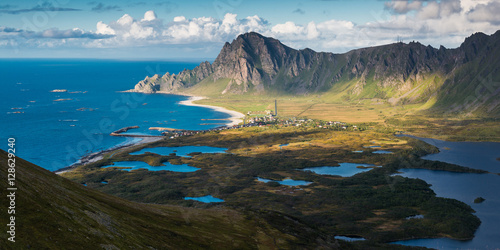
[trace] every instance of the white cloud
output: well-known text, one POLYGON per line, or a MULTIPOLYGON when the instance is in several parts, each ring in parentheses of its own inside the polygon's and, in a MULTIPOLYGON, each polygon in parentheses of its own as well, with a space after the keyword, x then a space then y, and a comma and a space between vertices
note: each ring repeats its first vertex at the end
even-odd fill
POLYGON ((420 9, 422 5, 422 1, 390 1, 392 2, 387 2, 386 1, 385 6, 393 11, 398 14, 405 14, 411 11, 420 9))
POLYGON ((477 5, 481 4, 486 5, 489 3, 495 1, 493 0, 461 0, 460 3, 462 10, 464 13, 468 12, 473 9, 475 9, 477 5))
POLYGON ((115 32, 109 25, 105 24, 101 21, 99 21, 96 26, 97 29, 96 32, 98 34, 114 35, 116 34, 115 32))
POLYGON ((157 17, 154 11, 150 10, 151 11, 147 11, 144 15, 144 18, 140 21, 152 21, 156 19, 157 17))
POLYGON ((282 34, 291 34, 293 35, 302 33, 304 29, 302 26, 298 26, 293 22, 289 21, 282 24, 278 24, 273 27, 272 27, 271 31, 275 33, 282 34))
POLYGON ((419 10, 416 16, 420 19, 429 19, 438 18, 440 13, 440 4, 437 3, 437 2, 431 1, 433 2, 428 2, 424 7, 419 10))
POLYGON ((470 11, 468 16, 471 21, 478 22, 487 22, 496 24, 500 24, 500 2, 491 2, 489 3, 476 5, 476 8, 471 11, 470 11))
POLYGON ((385 5, 389 10, 389 14, 375 22, 359 25, 354 29, 363 31, 365 37, 375 43, 378 41, 388 41, 395 42, 396 36, 400 36, 406 41, 416 40, 424 44, 430 44, 435 47, 442 45, 449 47, 457 47, 468 36, 476 32, 492 33, 499 29, 500 20, 497 13, 500 13, 500 9, 495 9, 499 1, 493 0, 453 0, 431 1, 422 1, 420 8, 413 8, 416 6, 415 1, 405 1, 395 0, 385 5), (411 4, 415 5, 411 8, 407 6, 411 4), (406 5, 406 9, 402 7, 406 5))
POLYGON ((349 31, 353 29, 355 25, 351 22, 350 21, 336 20, 329 20, 318 24, 318 29, 319 29, 325 32, 336 32, 334 33, 340 32, 344 32, 349 31))
POLYGON ((176 16, 178 17, 174 17, 173 21, 176 22, 182 22, 186 21, 186 18, 183 16, 176 16))
POLYGON ((143 39, 147 38, 152 37, 156 34, 153 28, 151 27, 146 27, 139 25, 141 24, 134 22, 136 23, 132 23, 131 27, 129 32, 132 37, 138 39, 143 39))
POLYGON ((152 10, 145 12, 143 18, 134 19, 131 15, 125 14, 117 20, 106 23, 100 21, 96 23, 96 32, 77 29, 64 30, 48 29, 42 32, 32 32, 0 26, 0 41, 8 40, 10 44, 15 43, 32 47, 63 46, 71 46, 89 48, 135 48, 151 46, 197 48, 197 51, 211 51, 210 56, 215 56, 224 42, 233 40, 240 34, 253 31, 278 39, 287 45, 299 49, 308 47, 318 51, 346 52, 351 49, 385 44, 395 42, 398 35, 406 41, 414 40, 437 47, 442 44, 448 47, 456 47, 470 34, 477 32, 493 33, 500 28, 500 2, 496 0, 459 0, 425 1, 406 1, 397 0, 386 3, 386 11, 378 13, 372 12, 376 21, 359 24, 346 20, 328 20, 321 22, 298 23, 290 21, 272 24, 257 15, 240 18, 235 13, 226 13, 221 19, 210 17, 187 18, 183 16, 176 16, 169 20, 163 20, 152 10))
POLYGON ((229 26, 234 25, 238 23, 238 20, 236 19, 237 15, 235 14, 230 13, 226 13, 222 22, 222 25, 227 26, 229 26))
POLYGON ((317 28, 315 23, 314 22, 310 22, 307 26, 306 31, 307 29, 307 38, 309 39, 313 39, 317 38, 320 34, 320 33, 317 28))
POLYGON ((127 26, 131 25, 134 21, 134 20, 130 15, 126 14, 124 14, 121 18, 117 20, 117 23, 123 26, 127 26))

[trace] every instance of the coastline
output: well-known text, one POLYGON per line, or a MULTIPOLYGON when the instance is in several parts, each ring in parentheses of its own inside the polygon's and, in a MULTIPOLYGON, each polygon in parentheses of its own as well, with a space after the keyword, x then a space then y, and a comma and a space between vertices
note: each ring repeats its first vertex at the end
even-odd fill
MULTIPOLYGON (((136 137, 142 139, 137 142, 132 142, 124 145, 118 146, 119 145, 97 152, 91 153, 80 158, 79 161, 67 167, 54 171, 55 174, 60 174, 71 171, 78 166, 96 162, 103 159, 104 154, 114 151, 123 149, 143 144, 150 143, 166 138, 162 136, 156 137, 136 137)), ((230 127, 237 125, 242 122, 245 115, 239 112, 226 109, 226 108, 208 105, 196 104, 194 102, 199 100, 206 99, 206 97, 186 94, 180 93, 172 93, 164 91, 159 91, 155 93, 164 94, 168 94, 186 96, 190 98, 184 101, 180 101, 179 104, 189 106, 205 107, 219 112, 225 113, 230 115, 230 117, 226 119, 231 122, 225 126, 230 127)), ((121 91, 124 92, 136 92, 138 91, 129 90, 127 91, 121 91)))
MULTIPOLYGON (((226 108, 215 106, 199 104, 196 104, 193 102, 204 99, 207 99, 207 97, 194 95, 185 93, 181 93, 165 91, 157 91, 150 94, 168 94, 173 95, 186 96, 190 98, 184 101, 180 101, 179 104, 189 106, 195 106, 208 108, 220 112, 225 113, 231 116, 227 120, 232 121, 225 126, 231 127, 240 123, 243 122, 244 114, 236 111, 226 109, 226 108)), ((134 90, 133 88, 129 90, 121 91, 118 92, 127 93, 145 93, 143 92, 134 90)))
POLYGON ((199 104, 195 104, 194 102, 199 100, 206 99, 206 97, 201 96, 187 95, 183 94, 181 95, 188 96, 189 96, 189 99, 184 101, 180 101, 179 104, 189 106, 193 106, 209 108, 216 111, 228 114, 231 116, 226 120, 232 121, 230 123, 225 126, 230 127, 237 125, 242 122, 245 115, 239 112, 227 109, 222 107, 207 105, 199 104))
POLYGON ((54 171, 52 172, 59 175, 60 174, 72 171, 72 170, 78 166, 96 162, 103 159, 104 154, 114 151, 132 147, 143 144, 155 142, 164 138, 162 135, 157 137, 137 137, 142 140, 135 142, 131 142, 124 145, 118 145, 101 151, 88 154, 79 159, 79 161, 67 167, 54 171))

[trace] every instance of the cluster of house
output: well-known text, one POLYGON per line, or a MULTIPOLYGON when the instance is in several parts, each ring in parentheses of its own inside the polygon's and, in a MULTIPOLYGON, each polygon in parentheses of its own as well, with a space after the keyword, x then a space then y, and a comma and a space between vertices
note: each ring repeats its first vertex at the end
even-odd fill
POLYGON ((174 131, 163 132, 162 134, 171 138, 176 138, 176 137, 192 135, 209 132, 215 131, 219 131, 231 129, 237 129, 245 127, 272 127, 270 126, 287 127, 294 126, 301 127, 299 126, 308 127, 315 127, 327 129, 352 131, 355 130, 364 130, 364 128, 359 128, 358 126, 345 123, 346 122, 332 121, 322 121, 310 119, 302 119, 290 118, 288 119, 269 115, 265 116, 258 116, 247 119, 244 121, 243 125, 223 126, 205 130, 189 131, 188 130, 174 131))

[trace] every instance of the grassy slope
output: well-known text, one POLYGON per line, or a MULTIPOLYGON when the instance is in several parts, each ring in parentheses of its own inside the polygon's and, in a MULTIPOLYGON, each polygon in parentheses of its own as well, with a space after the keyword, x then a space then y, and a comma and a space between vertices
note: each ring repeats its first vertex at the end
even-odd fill
MULTIPOLYGON (((425 137, 430 137, 448 140, 475 141, 500 141, 500 128, 495 110, 491 110, 487 115, 484 110, 477 110, 476 114, 464 113, 458 114, 445 114, 436 111, 435 107, 443 107, 444 103, 451 104, 455 99, 441 99, 436 90, 443 87, 445 77, 435 74, 426 76, 421 82, 411 82, 412 89, 404 94, 398 93, 390 88, 384 89, 378 95, 386 98, 390 96, 403 99, 399 104, 391 105, 385 100, 370 92, 378 83, 372 80, 367 81, 364 90, 359 94, 365 98, 352 99, 352 91, 358 80, 341 81, 333 85, 331 89, 321 94, 314 94, 295 96, 279 94, 275 95, 249 93, 237 95, 228 94, 222 95, 223 85, 209 91, 200 91, 202 88, 187 90, 193 94, 208 96, 210 98, 197 102, 201 104, 220 106, 246 114, 250 112, 254 115, 266 114, 265 110, 274 110, 274 100, 278 100, 278 114, 283 117, 303 117, 328 121, 340 121, 352 123, 363 123, 372 122, 376 123, 381 127, 395 131, 404 131, 425 137), (417 103, 405 104, 404 99, 421 100, 417 103)), ((491 106, 498 102, 495 97, 489 97, 485 102, 491 106)), ((209 88, 209 84, 206 81, 202 89, 209 88)), ((223 84, 222 80, 217 83, 223 84)), ((475 93, 472 89, 470 93, 475 93)))
MULTIPOLYGON (((339 71, 341 66, 347 64, 342 56, 336 64, 324 59, 322 64, 313 64, 310 69, 305 69, 298 78, 290 78, 283 70, 278 73, 272 87, 267 88, 264 94, 250 90, 248 93, 235 95, 231 93, 221 94, 229 82, 229 79, 223 79, 215 82, 206 80, 185 91, 194 94, 208 96, 211 100, 203 100, 199 103, 221 106, 244 113, 264 114, 266 110, 274 110, 274 100, 278 98, 279 114, 286 117, 298 116, 323 120, 337 120, 354 123, 375 122, 394 130, 404 130, 417 135, 452 140, 464 140, 475 141, 479 140, 500 141, 500 127, 497 119, 500 115, 499 94, 500 71, 497 66, 500 62, 498 55, 500 51, 495 40, 490 39, 489 43, 482 45, 477 55, 469 53, 472 59, 464 65, 447 74, 436 72, 420 72, 417 78, 409 77, 404 84, 398 83, 399 88, 389 85, 384 86, 373 71, 362 77, 352 78, 345 74, 332 85, 328 83, 339 71), (286 93, 305 93, 299 85, 312 81, 317 76, 317 72, 331 72, 331 74, 319 74, 327 78, 317 80, 325 84, 319 89, 311 85, 309 90, 316 94, 305 94, 291 95, 286 93), (414 122, 421 120, 420 125, 414 122)), ((369 59, 366 54, 361 55, 353 54, 351 60, 356 60, 361 56, 360 60, 365 61, 369 59)), ((377 53, 369 57, 379 57, 377 53)))
MULTIPOLYGON (((290 243, 299 244, 296 237, 284 234, 260 218, 225 208, 200 209, 163 205, 143 204, 132 202, 103 193, 68 180, 21 159, 16 158, 16 185, 18 189, 16 204, 16 235, 16 244, 9 243, 4 235, 0 240, 1 249, 25 249, 31 246, 40 249, 98 249, 104 247, 111 249, 138 249, 152 247, 162 249, 173 248, 188 249, 229 247, 230 248, 286 248, 290 243)), ((6 176, 7 158, 5 151, 0 151, 1 176, 6 176)), ((7 225, 6 206, 1 206, 0 224, 7 225)), ((6 181, 2 181, 1 189, 6 191, 6 181)), ((3 195, 2 203, 7 204, 3 195)))

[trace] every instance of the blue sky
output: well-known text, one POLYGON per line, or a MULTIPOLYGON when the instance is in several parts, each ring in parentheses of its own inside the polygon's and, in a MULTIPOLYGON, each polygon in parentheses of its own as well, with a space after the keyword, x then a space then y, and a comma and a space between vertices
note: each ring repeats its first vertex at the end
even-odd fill
POLYGON ((456 47, 468 36, 476 32, 494 33, 500 26, 500 0, 430 0, 426 1, 410 0, 350 0, 319 0, 265 1, 261 0, 157 1, 99 1, 49 0, 33 1, 0 1, 0 57, 14 58, 21 57, 73 57, 146 59, 215 58, 224 42, 233 40, 238 34, 254 31, 273 37, 294 48, 300 49, 308 47, 318 51, 341 53, 357 48, 393 43, 399 35, 405 41, 416 41, 434 46, 456 47))

